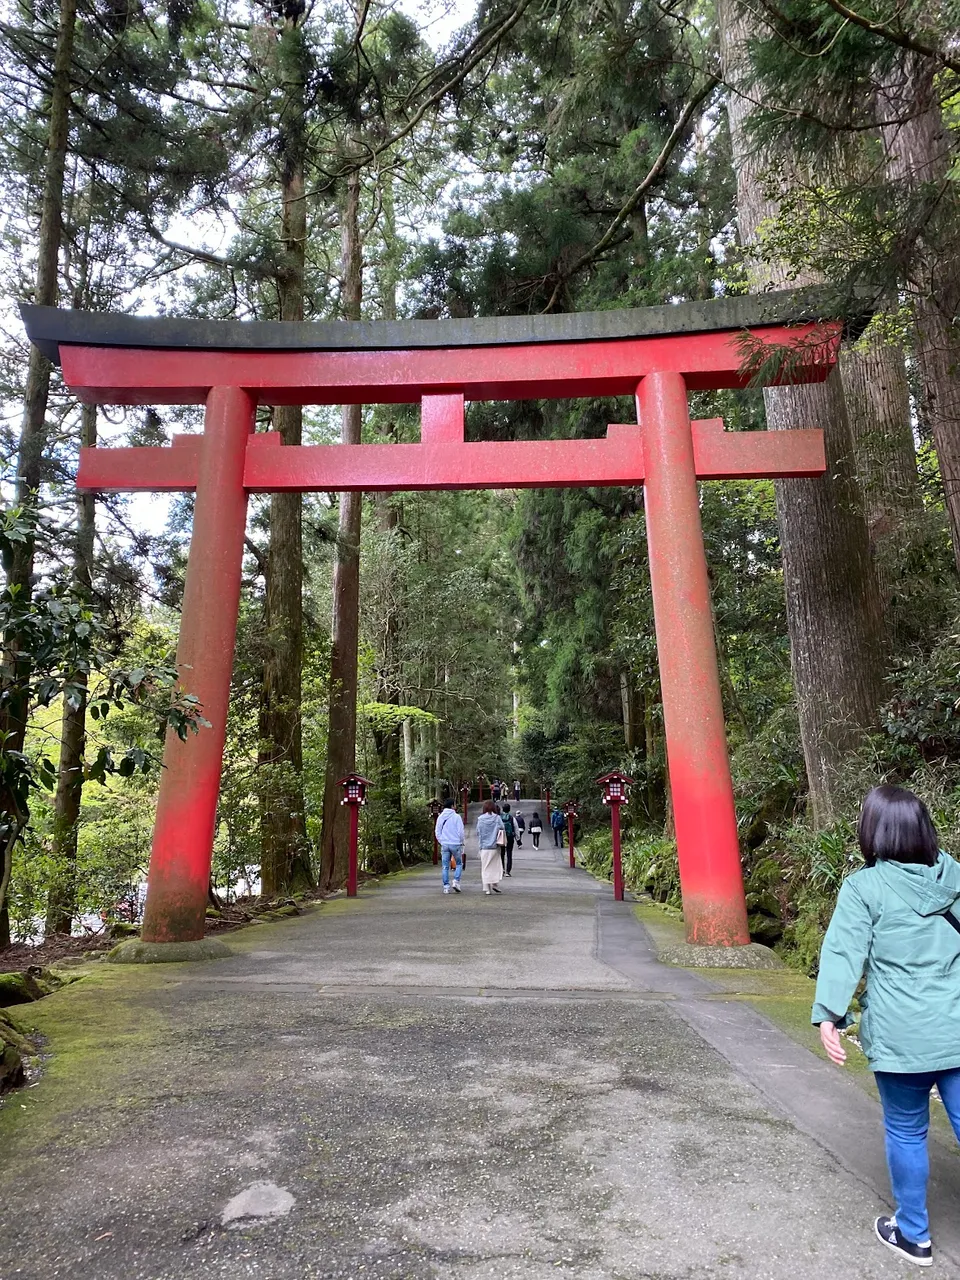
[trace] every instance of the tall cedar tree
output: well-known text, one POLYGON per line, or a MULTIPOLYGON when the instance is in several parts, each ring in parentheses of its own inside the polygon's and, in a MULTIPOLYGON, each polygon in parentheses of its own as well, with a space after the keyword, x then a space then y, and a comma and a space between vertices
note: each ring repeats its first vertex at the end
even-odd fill
MULTIPOLYGON (((776 484, 778 521, 782 548, 793 673, 813 816, 816 823, 828 823, 837 815, 837 791, 847 753, 862 744, 865 731, 875 726, 882 688, 882 611, 854 460, 854 452, 844 388, 837 369, 824 384, 791 388, 770 388, 764 394, 769 429, 790 429, 816 423, 824 430, 827 465, 825 476, 812 480, 796 479, 776 484)), ((737 180, 740 236, 746 246, 754 243, 761 224, 776 215, 776 205, 768 193, 768 166, 748 137, 749 99, 737 91, 744 83, 753 18, 736 0, 721 0, 718 11, 725 78, 731 87, 728 112, 737 180)), ((788 269, 772 261, 757 268, 756 288, 791 284, 788 269)))
MULTIPOLYGON (((274 493, 270 503, 270 537, 266 571, 265 621, 266 649, 260 719, 259 767, 261 802, 261 891, 266 898, 304 889, 313 883, 303 796, 302 710, 303 608, 302 496, 298 493, 274 493)), ((283 3, 274 10, 281 24, 278 40, 279 85, 282 103, 277 143, 281 174, 282 257, 277 274, 280 320, 303 322, 307 231, 306 165, 308 120, 305 100, 309 58, 304 29, 306 3, 283 3)), ((303 408, 299 405, 281 405, 273 409, 273 425, 285 445, 302 444, 303 408)))

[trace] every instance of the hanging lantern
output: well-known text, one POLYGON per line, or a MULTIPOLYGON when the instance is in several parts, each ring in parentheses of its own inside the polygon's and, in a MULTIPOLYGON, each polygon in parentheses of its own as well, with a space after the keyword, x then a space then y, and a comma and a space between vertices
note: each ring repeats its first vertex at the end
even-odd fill
POLYGON ((340 779, 338 784, 343 788, 344 794, 340 804, 364 805, 366 800, 366 792, 371 783, 359 774, 351 773, 340 779))

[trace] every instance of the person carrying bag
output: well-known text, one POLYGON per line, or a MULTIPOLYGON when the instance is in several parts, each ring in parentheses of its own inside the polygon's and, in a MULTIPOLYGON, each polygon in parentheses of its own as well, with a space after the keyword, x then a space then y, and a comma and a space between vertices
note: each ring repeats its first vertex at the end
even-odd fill
POLYGON ((503 872, 500 852, 501 836, 505 844, 506 838, 501 817, 497 812, 493 800, 486 800, 477 822, 477 829, 481 863, 481 876, 485 896, 501 892, 499 885, 503 872))

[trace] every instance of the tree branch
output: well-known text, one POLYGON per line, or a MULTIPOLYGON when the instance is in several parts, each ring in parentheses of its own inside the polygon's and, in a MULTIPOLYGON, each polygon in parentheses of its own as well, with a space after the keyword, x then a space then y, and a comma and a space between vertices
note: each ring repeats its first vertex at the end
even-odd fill
POLYGON ((337 178, 342 178, 372 162, 410 134, 431 108, 439 104, 446 95, 458 87, 470 73, 500 42, 519 20, 531 0, 520 0, 512 14, 487 36, 481 34, 471 47, 459 65, 459 70, 427 97, 408 122, 401 128, 375 146, 365 146, 363 155, 347 159, 341 168, 330 175, 330 181, 322 188, 305 194, 303 198, 323 193, 337 178))
POLYGON ((883 22, 876 22, 850 8, 840 0, 825 0, 829 7, 853 24, 898 46, 934 60, 955 73, 960 74, 960 59, 950 56, 946 51, 927 44, 903 32, 899 32, 883 22))
POLYGON ((636 207, 643 196, 660 178, 677 145, 684 135, 695 112, 714 90, 719 82, 717 77, 711 76, 700 91, 686 105, 659 154, 647 174, 619 211, 603 235, 592 248, 583 253, 566 272, 561 273, 547 304, 543 309, 544 314, 552 310, 565 283, 575 274, 594 261, 610 246, 617 232, 636 207))

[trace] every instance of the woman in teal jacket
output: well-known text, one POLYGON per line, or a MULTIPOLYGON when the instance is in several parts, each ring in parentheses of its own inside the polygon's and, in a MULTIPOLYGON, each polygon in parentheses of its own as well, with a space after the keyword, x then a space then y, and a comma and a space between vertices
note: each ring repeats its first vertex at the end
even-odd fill
POLYGON ((909 790, 881 785, 866 795, 858 825, 858 839, 866 866, 844 880, 822 948, 812 1021, 818 1025, 827 1055, 839 1066, 847 1059, 837 1028, 850 1025, 849 1005, 863 977, 867 987, 861 998, 860 1040, 875 1076, 883 1107, 887 1160, 897 1215, 876 1219, 875 1232, 882 1243, 918 1266, 933 1264, 925 1195, 929 1172, 927 1141, 930 1091, 936 1085, 959 1141, 960 1135, 960 864, 939 849, 936 831, 924 803, 909 790))

